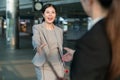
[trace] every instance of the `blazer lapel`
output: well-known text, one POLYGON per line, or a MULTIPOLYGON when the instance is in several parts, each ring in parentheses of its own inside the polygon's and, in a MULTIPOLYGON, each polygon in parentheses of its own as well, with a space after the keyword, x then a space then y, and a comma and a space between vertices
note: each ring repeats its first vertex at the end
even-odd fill
POLYGON ((55 25, 55 31, 57 42, 59 49, 61 56, 62 54, 62 44, 60 35, 61 33, 60 32, 56 27, 55 25))
POLYGON ((43 23, 40 25, 40 32, 42 41, 46 44, 48 44, 44 47, 45 53, 49 54, 50 51, 49 50, 48 39, 46 39, 47 37, 46 31, 43 23))
MULTIPOLYGON (((46 33, 47 33, 45 29, 45 26, 43 22, 41 25, 41 31, 45 38, 46 38, 48 37, 46 33)), ((47 39, 45 40, 48 41, 47 39)))

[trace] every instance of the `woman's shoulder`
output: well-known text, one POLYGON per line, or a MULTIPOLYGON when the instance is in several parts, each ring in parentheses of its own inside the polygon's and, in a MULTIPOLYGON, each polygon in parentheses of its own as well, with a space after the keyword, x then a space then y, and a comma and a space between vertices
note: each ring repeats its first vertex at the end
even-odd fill
POLYGON ((36 24, 32 26, 34 27, 32 28, 40 28, 38 29, 42 28, 42 24, 36 24))
POLYGON ((60 27, 55 25, 55 28, 58 30, 63 31, 61 27, 60 29, 60 27))

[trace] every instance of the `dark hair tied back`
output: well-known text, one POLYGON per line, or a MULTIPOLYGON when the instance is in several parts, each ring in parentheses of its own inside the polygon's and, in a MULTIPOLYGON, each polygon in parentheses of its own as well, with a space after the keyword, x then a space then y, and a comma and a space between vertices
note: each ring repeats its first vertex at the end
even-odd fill
POLYGON ((53 7, 57 13, 56 8, 53 4, 46 4, 44 5, 43 6, 43 7, 41 11, 43 14, 45 12, 46 8, 51 7, 53 7))
POLYGON ((98 0, 98 1, 103 7, 107 9, 108 8, 111 6, 112 2, 112 0, 98 0))

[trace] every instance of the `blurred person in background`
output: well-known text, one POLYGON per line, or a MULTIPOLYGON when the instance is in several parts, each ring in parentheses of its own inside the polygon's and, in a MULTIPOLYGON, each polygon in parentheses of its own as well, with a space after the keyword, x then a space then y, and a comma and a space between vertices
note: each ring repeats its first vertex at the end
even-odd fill
POLYGON ((74 50, 71 49, 66 47, 64 48, 67 52, 66 54, 62 56, 62 60, 67 62, 68 61, 72 61, 70 68, 70 79, 73 80, 109 80, 108 77, 109 70, 111 62, 111 46, 108 34, 106 28, 107 28, 106 23, 106 18, 107 16, 112 3, 112 0, 80 0, 81 3, 83 8, 87 15, 91 17, 92 19, 91 26, 89 26, 89 31, 85 34, 78 40, 76 45, 76 49, 74 50))

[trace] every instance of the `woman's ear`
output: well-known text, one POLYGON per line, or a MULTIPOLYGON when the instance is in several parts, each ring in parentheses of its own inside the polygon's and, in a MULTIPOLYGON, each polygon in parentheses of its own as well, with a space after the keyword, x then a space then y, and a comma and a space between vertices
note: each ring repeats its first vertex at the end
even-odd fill
POLYGON ((42 19, 43 17, 42 22, 45 21, 44 14, 42 14, 42 19))
POLYGON ((44 18, 44 14, 42 13, 43 18, 44 18))

